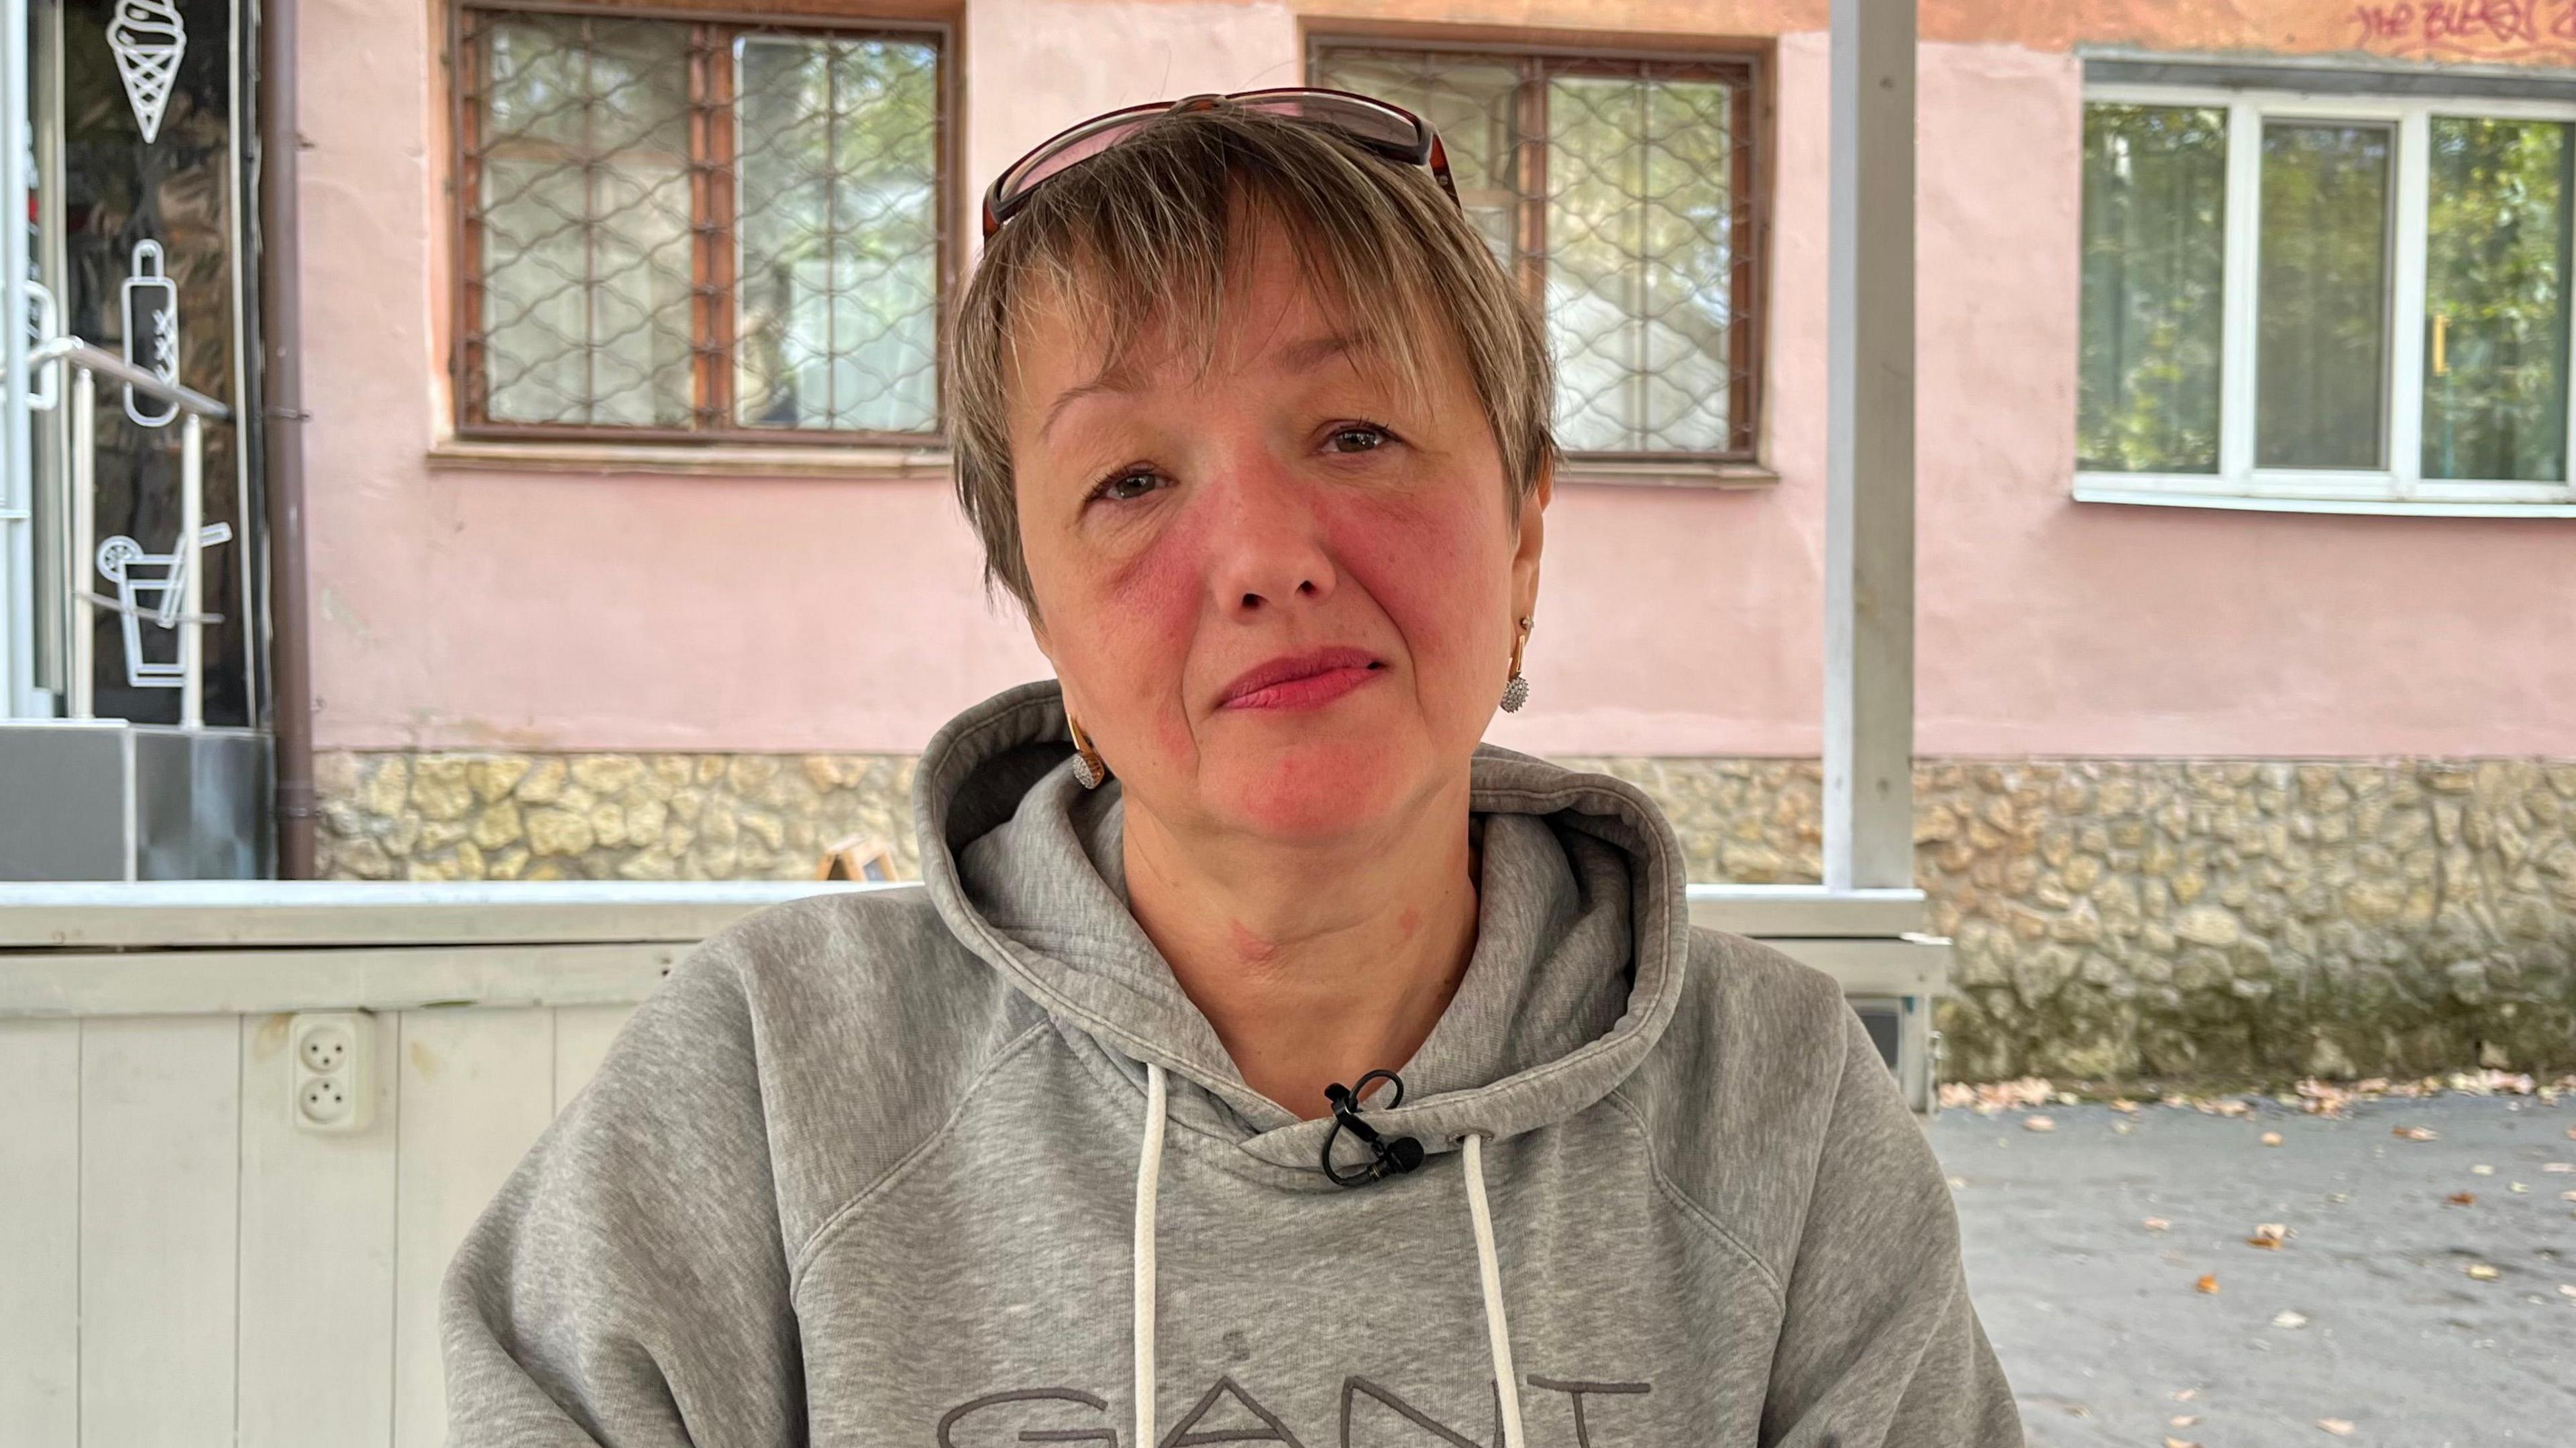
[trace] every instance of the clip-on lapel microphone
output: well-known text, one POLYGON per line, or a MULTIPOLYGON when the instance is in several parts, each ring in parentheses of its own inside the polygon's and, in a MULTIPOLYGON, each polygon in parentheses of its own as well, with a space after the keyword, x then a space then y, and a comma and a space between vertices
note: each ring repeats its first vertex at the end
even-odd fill
POLYGON ((1330 1179, 1345 1189, 1367 1185, 1390 1174, 1411 1172, 1421 1165, 1426 1155, 1419 1141, 1411 1135, 1387 1139, 1362 1119, 1358 1097, 1376 1080, 1383 1078, 1393 1089, 1384 1105, 1389 1110, 1401 1105, 1404 1089, 1401 1078, 1391 1071, 1374 1070, 1361 1077, 1354 1087, 1331 1083, 1324 1092, 1333 1109, 1335 1125, 1324 1141, 1321 1156, 1323 1169, 1330 1179), (1371 1162, 1348 1172, 1334 1166, 1333 1149, 1339 1135, 1346 1130, 1370 1148, 1371 1162))

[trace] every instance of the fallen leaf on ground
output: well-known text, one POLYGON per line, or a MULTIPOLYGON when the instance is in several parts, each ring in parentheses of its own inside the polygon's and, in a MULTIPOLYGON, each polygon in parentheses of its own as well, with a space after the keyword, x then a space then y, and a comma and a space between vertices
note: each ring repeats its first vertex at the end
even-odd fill
POLYGON ((2559 1285, 2557 1289, 2560 1294, 2572 1298, 2576 1298, 2576 1283, 2564 1283, 2559 1285))
POLYGON ((2350 1201, 2350 1194, 2341 1192, 2328 1193, 2328 1201, 2335 1203, 2343 1203, 2350 1201))
POLYGON ((2438 1133, 2431 1128, 2420 1126, 2401 1126, 2392 1129, 2392 1135, 2398 1138, 2413 1141, 2428 1141, 2437 1139, 2438 1133))
POLYGON ((2205 1294, 2217 1294, 2220 1290, 2218 1280, 2215 1274, 2206 1274, 2199 1278, 2195 1285, 2198 1292, 2205 1294))
POLYGON ((2473 1164, 2470 1169, 2473 1174, 2485 1176, 2493 1175, 2495 1170, 2491 1164, 2473 1164))
POLYGON ((2159 1217, 2148 1217, 2143 1220, 2142 1224, 2145 1229, 2154 1232, 2162 1232, 2170 1229, 2171 1224, 2169 1220, 2159 1217))
POLYGON ((2249 1246, 2270 1250, 2280 1248, 2292 1233, 2284 1223, 2260 1223, 2255 1229, 2255 1234, 2245 1240, 2249 1246))
POLYGON ((2126 1114, 2136 1114, 2140 1108, 2136 1102, 2125 1098, 2114 1098, 2109 1104, 2112 1110, 2126 1114))
POLYGON ((2032 1115, 2023 1120, 2022 1125, 2024 1130, 2032 1132, 2052 1132, 2056 1125, 2052 1117, 2044 1115, 2032 1115))
POLYGON ((2519 1182, 2513 1182, 2509 1184, 2509 1191, 2513 1193, 2527 1193, 2529 1189, 2526 1184, 2519 1182))
POLYGON ((2114 1134, 2126 1136, 2133 1131, 2133 1124, 2126 1121, 2114 1122, 2112 1128, 2114 1134))
POLYGON ((2508 1094, 2531 1095, 2535 1088, 2533 1078, 2523 1073, 2510 1073, 2495 1069, 2485 1069, 2473 1075, 2468 1073, 2452 1073, 2440 1082, 2453 1092, 2476 1095, 2508 1094))
POLYGON ((2576 1163, 2562 1162, 2549 1162, 2543 1164, 2541 1169, 2544 1173, 2555 1174, 2576 1173, 2576 1163))
POLYGON ((2351 1436, 2356 1430, 2356 1426, 2352 1421, 2335 1418, 2322 1418, 2317 1421, 2317 1426, 2328 1433, 2338 1436, 2351 1436))
POLYGON ((2446 1199, 2449 1204, 2462 1207, 2474 1205, 2476 1198, 2475 1194, 2467 1191, 2451 1193, 2446 1199))
POLYGON ((1970 1107, 1982 1114, 1993 1114, 2007 1108, 2025 1108, 2049 1101, 2057 1095, 2051 1082, 2044 1078, 2026 1077, 2011 1081, 1975 1084, 1955 1082, 1943 1084, 1940 1089, 1940 1104, 1946 1107, 1970 1107))
POLYGON ((2167 1436, 2163 1441, 2164 1448, 2202 1448, 2198 1443, 2167 1436))
POLYGON ((2476 1280, 2485 1281, 2497 1280, 2500 1276, 2500 1269, 2490 1264, 2480 1262, 2467 1265, 2465 1269, 2466 1275, 2476 1280))
POLYGON ((2310 1320, 2306 1315, 2290 1309, 2285 1309, 2275 1315, 2273 1326, 2288 1329, 2304 1328, 2310 1320))
POLYGON ((2283 1137, 2278 1132, 2265 1132, 2260 1138, 2261 1144, 2267 1147, 2280 1147, 2283 1143, 2283 1137))
POLYGON ((2199 1415, 2192 1414, 2174 1415, 2169 1420, 2169 1426, 2176 1427, 2187 1427, 2195 1425, 2200 1420, 2199 1415))
POLYGON ((2198 1392, 2197 1388, 2185 1388, 2174 1392, 2172 1396, 2178 1401, 2188 1401, 2196 1397, 2198 1392))
POLYGON ((2561 1199, 2570 1202, 2576 1202, 2576 1191, 2561 1192, 2561 1199))
POLYGON ((2570 1126, 2565 1133, 2568 1139, 2576 1140, 2576 1126, 2570 1126))
POLYGON ((2296 1089, 2297 1096, 2301 1098, 2304 1109, 2310 1113, 2330 1116, 2343 1114, 2351 1098, 2351 1093, 2340 1087, 2311 1078, 2299 1082, 2296 1089))

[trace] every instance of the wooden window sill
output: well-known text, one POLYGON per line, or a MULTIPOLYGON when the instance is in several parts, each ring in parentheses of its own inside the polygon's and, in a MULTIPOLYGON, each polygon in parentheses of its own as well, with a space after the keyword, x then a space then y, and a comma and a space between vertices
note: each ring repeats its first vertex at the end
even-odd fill
POLYGON ((1653 462, 1588 462, 1569 460, 1559 464, 1555 477, 1559 483, 1570 484, 1735 490, 1762 489, 1778 484, 1779 473, 1760 464, 1735 462, 1716 463, 1699 461, 1653 462))
POLYGON ((693 445, 448 439, 431 446, 426 457, 431 468, 441 470, 751 478, 794 477, 863 480, 917 479, 946 481, 952 461, 945 447, 821 446, 734 444, 693 445))

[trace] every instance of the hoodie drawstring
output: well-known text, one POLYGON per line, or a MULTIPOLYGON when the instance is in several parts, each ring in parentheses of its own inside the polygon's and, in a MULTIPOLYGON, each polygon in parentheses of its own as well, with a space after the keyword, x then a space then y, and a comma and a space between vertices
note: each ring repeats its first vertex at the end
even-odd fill
POLYGON ((1476 1245, 1492 1363, 1502 1419, 1503 1448, 1526 1448, 1511 1352, 1494 1230, 1483 1176, 1480 1134, 1469 1134, 1461 1138, 1471 1223, 1476 1245))
MULTIPOLYGON (((1136 1448, 1155 1448, 1155 1234, 1157 1195, 1168 1112, 1168 1082, 1162 1066, 1147 1062, 1147 1108, 1140 1147, 1134 1214, 1133 1382, 1136 1448)), ((1466 1185, 1503 1433, 1501 1448, 1526 1448, 1502 1291, 1498 1254, 1482 1167, 1481 1134, 1461 1137, 1466 1185)))
POLYGON ((1133 1444, 1153 1448, 1155 1421, 1155 1242, 1156 1202, 1167 1115, 1167 1083, 1163 1067, 1148 1062, 1148 1104, 1140 1153, 1134 1215, 1133 1362, 1136 1429, 1133 1444))

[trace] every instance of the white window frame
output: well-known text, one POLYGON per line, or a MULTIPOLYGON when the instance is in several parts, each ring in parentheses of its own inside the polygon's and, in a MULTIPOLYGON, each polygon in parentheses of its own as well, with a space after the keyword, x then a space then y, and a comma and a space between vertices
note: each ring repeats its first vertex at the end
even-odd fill
MULTIPOLYGON (((2434 116, 2561 121, 2576 125, 2576 103, 2476 97, 2407 97, 2158 85, 2098 84, 2085 87, 2083 103, 2214 109, 2227 116, 2219 464, 2215 473, 2074 472, 2074 497, 2083 501, 2245 508, 2255 510, 2487 516, 2576 517, 2576 472, 2559 482, 2426 479, 2421 464, 2430 123, 2434 116), (2377 470, 2266 468, 2255 463, 2262 131, 2266 119, 2316 119, 2390 124, 2394 131, 2387 388, 2381 444, 2388 467, 2377 470)), ((2576 359, 2568 359, 2568 439, 2561 452, 2576 454, 2576 359)))

